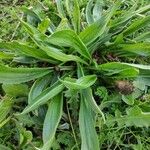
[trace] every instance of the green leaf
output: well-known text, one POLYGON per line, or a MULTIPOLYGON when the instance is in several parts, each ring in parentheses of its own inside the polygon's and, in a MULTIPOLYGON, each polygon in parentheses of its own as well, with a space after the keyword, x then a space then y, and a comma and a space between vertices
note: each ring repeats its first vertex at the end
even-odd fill
POLYGON ((43 150, 49 150, 52 144, 56 131, 57 128, 61 118, 62 114, 63 103, 63 99, 62 94, 58 94, 60 95, 55 96, 51 101, 49 104, 48 110, 46 114, 45 121, 44 119, 43 132, 43 137, 44 145, 42 149, 43 150))
POLYGON ((92 9, 93 4, 93 0, 89 0, 88 4, 87 2, 86 11, 86 22, 87 20, 88 24, 92 24, 94 21, 94 19, 91 11, 92 9))
POLYGON ((135 21, 132 23, 131 24, 124 32, 123 30, 123 35, 127 36, 128 35, 132 33, 141 28, 142 28, 147 25, 150 21, 150 16, 146 16, 145 18, 139 19, 135 21))
POLYGON ((1 52, 0 50, 0 60, 7 59, 5 60, 13 59, 14 55, 14 54, 7 52, 1 52))
POLYGON ((29 92, 28 86, 25 84, 3 84, 2 87, 6 94, 10 96, 16 97, 21 96, 27 96, 28 94, 28 90, 29 92))
POLYGON ((112 62, 111 63, 107 63, 100 65, 97 66, 96 70, 103 72, 104 74, 110 76, 115 75, 119 77, 138 77, 136 76, 145 77, 150 77, 150 66, 148 65, 132 64, 128 63, 112 62))
POLYGON ((59 14, 61 18, 66 18, 66 17, 63 5, 63 1, 61 0, 56 0, 57 9, 59 14))
POLYGON ((36 80, 31 88, 31 89, 28 96, 28 104, 30 105, 34 103, 34 100, 36 100, 36 97, 40 95, 45 88, 49 83, 51 79, 51 77, 52 76, 48 75, 46 76, 45 76, 41 78, 36 80))
POLYGON ((22 147, 28 144, 32 141, 33 136, 31 131, 26 131, 25 128, 22 132, 21 130, 20 137, 20 144, 19 142, 20 147, 22 147))
POLYGON ((122 95, 122 99, 125 103, 129 105, 133 105, 134 103, 134 96, 133 98, 132 94, 128 95, 122 95))
POLYGON ((133 44, 118 44, 117 47, 115 47, 116 54, 118 52, 120 52, 119 56, 120 55, 129 56, 130 54, 134 55, 147 56, 145 57, 150 56, 150 50, 149 52, 150 46, 150 44, 148 43, 137 43, 133 44))
MULTIPOLYGON (((41 19, 39 16, 36 12, 23 6, 23 7, 21 8, 22 10, 25 14, 31 17, 34 19, 34 21, 41 22, 41 19)), ((32 21, 33 21, 33 20, 32 21)))
POLYGON ((133 9, 131 6, 130 10, 126 11, 123 15, 124 16, 118 17, 120 18, 114 19, 114 21, 112 23, 111 27, 113 28, 117 28, 118 26, 118 28, 123 26, 124 28, 124 23, 131 19, 132 17, 136 16, 136 15, 147 11, 150 10, 150 5, 146 5, 146 6, 141 7, 137 10, 136 11, 134 7, 136 6, 133 6, 133 9))
MULTIPOLYGON (((63 43, 63 35, 59 38, 60 35, 57 33, 61 32, 61 33, 65 31, 66 30, 55 32, 56 34, 51 34, 54 35, 54 39, 52 35, 52 38, 48 38, 46 35, 42 34, 34 27, 28 24, 23 21, 21 21, 27 32, 28 32, 32 39, 36 44, 38 46, 44 51, 46 52, 48 56, 57 60, 65 62, 70 61, 75 61, 87 64, 86 63, 85 61, 84 61, 79 57, 72 55, 66 55, 65 53, 61 52, 61 50, 49 44, 51 43, 48 42, 52 42, 51 44, 58 46, 59 43, 62 46, 68 46, 68 42, 69 43, 71 47, 72 44, 76 46, 76 48, 79 48, 78 50, 79 52, 80 50, 82 54, 82 49, 79 49, 81 48, 85 48, 87 52, 87 50, 86 47, 82 44, 81 40, 79 40, 76 36, 74 40, 75 44, 68 38, 72 38, 70 39, 74 38, 72 37, 67 38, 68 36, 67 34, 67 36, 64 42, 67 44, 63 43), (80 42, 80 43, 77 42, 81 41, 80 42), (55 36, 56 35, 56 38, 55 36), (60 41, 57 41, 58 40, 60 41)), ((73 31, 69 30, 67 30, 68 32, 73 34, 73 35, 77 36, 73 31)), ((67 33, 64 33, 64 37, 65 35, 67 33)))
POLYGON ((79 35, 79 36, 83 42, 84 42, 86 46, 93 42, 98 36, 102 35, 102 32, 103 34, 105 27, 104 29, 105 21, 104 17, 101 18, 101 19, 95 22, 89 26, 86 27, 79 35))
POLYGON ((127 110, 127 114, 125 124, 128 126, 145 127, 143 126, 148 127, 150 126, 150 114, 149 112, 145 113, 147 112, 142 112, 142 110, 137 106, 134 107, 127 110))
MULTIPOLYGON (((84 92, 90 92, 92 91, 87 91, 81 90, 80 93, 81 98, 80 101, 79 122, 79 124, 81 139, 82 143, 81 144, 81 150, 90 150, 92 149, 97 150, 101 149, 99 147, 99 143, 97 134, 95 128, 95 122, 92 109, 97 109, 94 111, 101 113, 98 108, 94 101, 93 101, 92 97, 87 97, 90 96, 85 94, 89 94, 84 92)), ((83 76, 84 78, 84 74, 82 66, 79 63, 78 65, 78 77, 80 80, 83 76)))
POLYGON ((146 33, 141 34, 137 36, 132 40, 134 40, 138 42, 145 41, 143 42, 147 42, 150 41, 150 32, 146 32, 146 33))
POLYGON ((60 80, 66 87, 70 89, 74 89, 78 90, 87 88, 94 84, 95 83, 97 79, 96 75, 86 75, 88 76, 84 76, 78 79, 75 79, 67 77, 63 80, 60 80))
POLYGON ((82 92, 83 96, 88 104, 91 108, 96 114, 100 114, 102 117, 105 123, 105 117, 99 106, 97 104, 93 96, 91 88, 89 88, 82 90, 82 92))
POLYGON ((96 21, 102 17, 102 11, 103 1, 96 0, 96 2, 93 8, 93 15, 94 21, 96 21))
POLYGON ((0 83, 9 84, 16 84, 24 82, 27 82, 43 76, 51 72, 50 68, 12 68, 0 65, 0 83))
POLYGON ((149 78, 150 76, 150 66, 148 65, 134 64, 127 63, 123 63, 121 64, 126 65, 136 68, 140 69, 139 70, 139 77, 149 78))
POLYGON ((47 88, 43 91, 42 91, 40 95, 39 95, 34 99, 32 100, 34 103, 29 104, 23 111, 21 114, 22 115, 34 110, 35 109, 39 107, 39 106, 44 104, 54 97, 64 89, 64 85, 62 84, 58 81, 56 82, 52 85, 53 86, 47 88))
POLYGON ((9 115, 9 117, 5 119, 1 122, 0 123, 0 128, 2 128, 6 123, 10 121, 11 117, 9 115))
POLYGON ((143 91, 145 90, 147 86, 150 86, 150 78, 147 78, 140 77, 136 78, 136 80, 132 83, 134 83, 134 87, 135 87, 143 91))
POLYGON ((46 18, 43 20, 42 21, 38 26, 38 30, 43 33, 45 33, 47 30, 50 24, 50 19, 48 18, 46 18))
POLYGON ((79 2, 80 1, 76 0, 70 2, 69 0, 66 0, 65 3, 65 5, 67 12, 72 24, 71 27, 73 24, 73 27, 74 31, 78 34, 80 31, 80 18, 81 20, 80 15, 80 11, 79 2))
POLYGON ((79 35, 81 39, 85 44, 86 46, 93 42, 94 40, 100 36, 105 32, 107 28, 107 24, 109 23, 110 19, 113 15, 117 9, 120 3, 121 2, 119 2, 115 4, 110 10, 108 14, 104 17, 104 16, 100 18, 100 19, 93 23, 82 31, 79 35))
POLYGON ((0 122, 2 122, 6 117, 10 111, 13 105, 13 103, 12 99, 8 98, 10 97, 7 97, 3 98, 0 102, 0 113, 1 111, 0 116, 0 122))
POLYGON ((80 9, 79 5, 78 0, 74 0, 74 4, 73 13, 72 22, 74 27, 74 31, 75 29, 76 33, 79 33, 80 31, 80 16, 81 18, 80 13, 80 9))
POLYGON ((67 31, 67 29, 71 29, 69 25, 68 20, 67 18, 62 18, 61 21, 57 27, 56 31, 58 31, 66 29, 67 31))
POLYGON ((149 127, 150 125, 150 112, 142 112, 142 110, 137 106, 135 106, 131 108, 126 110, 127 114, 127 115, 122 116, 118 117, 115 117, 111 119, 109 117, 109 120, 107 120, 107 123, 118 122, 118 124, 121 123, 122 125, 125 124, 127 126, 144 127, 149 127))
POLYGON ((137 77, 139 74, 139 70, 129 65, 123 63, 117 62, 110 62, 112 63, 107 63, 100 65, 97 66, 96 70, 103 72, 104 74, 109 76, 116 75, 116 77, 137 77))
POLYGON ((48 38, 47 42, 48 42, 57 46, 59 46, 57 45, 65 47, 67 46, 72 47, 79 53, 83 56, 88 59, 91 59, 91 57, 86 46, 85 46, 81 40, 75 32, 71 30, 60 30, 62 31, 58 31, 54 33, 48 38))
POLYGON ((16 54, 21 54, 27 56, 36 58, 40 60, 46 61, 51 63, 55 63, 55 61, 51 60, 51 58, 43 51, 34 47, 29 46, 18 42, 16 41, 12 42, 10 42, 4 43, 5 42, 0 42, 0 49, 3 50, 18 53, 16 54))
POLYGON ((101 15, 102 11, 102 3, 104 2, 97 0, 96 1, 94 5, 93 3, 95 2, 93 0, 89 0, 88 4, 87 2, 86 11, 86 19, 89 25, 90 24, 91 24, 98 20, 102 17, 102 13, 101 15), (92 10, 93 8, 93 12, 92 10))
POLYGON ((80 57, 72 55, 67 55, 64 53, 63 53, 57 48, 51 47, 53 46, 44 45, 41 43, 40 45, 38 44, 39 47, 47 53, 47 55, 55 59, 63 62, 72 61, 80 62, 86 64, 88 64, 80 58, 80 57))
POLYGON ((27 130, 25 130, 27 129, 23 127, 19 122, 15 120, 16 126, 18 130, 20 135, 19 140, 19 147, 22 148, 26 145, 30 143, 32 141, 33 137, 32 132, 27 130))
POLYGON ((79 125, 81 137, 81 142, 82 140, 81 146, 81 150, 97 150, 101 149, 99 147, 99 143, 97 134, 95 128, 95 122, 91 109, 87 103, 86 100, 82 94, 81 99, 80 105, 79 118, 79 125))
POLYGON ((120 64, 126 65, 140 69, 145 70, 150 70, 150 66, 148 65, 136 64, 126 63, 122 63, 120 64))

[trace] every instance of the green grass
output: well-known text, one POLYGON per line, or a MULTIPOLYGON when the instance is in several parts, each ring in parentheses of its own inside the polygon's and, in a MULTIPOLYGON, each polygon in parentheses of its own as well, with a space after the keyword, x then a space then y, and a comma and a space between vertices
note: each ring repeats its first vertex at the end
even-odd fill
POLYGON ((0 118, 0 149, 25 150, 35 149, 48 150, 52 149, 79 150, 119 149, 148 150, 150 146, 150 132, 149 128, 150 124, 150 92, 149 88, 150 84, 150 65, 149 67, 150 46, 149 25, 150 19, 149 15, 150 5, 148 1, 139 0, 133 1, 95 1, 77 0, 73 1, 67 0, 51 2, 45 0, 43 1, 29 1, 23 2, 13 1, 13 7, 10 9, 11 2, 2 2, 2 15, 1 20, 2 31, 0 45, 0 81, 1 85, 0 118))

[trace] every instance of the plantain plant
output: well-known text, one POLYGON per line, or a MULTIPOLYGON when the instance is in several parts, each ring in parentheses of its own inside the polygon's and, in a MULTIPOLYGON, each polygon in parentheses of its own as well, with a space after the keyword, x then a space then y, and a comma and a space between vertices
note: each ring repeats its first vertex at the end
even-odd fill
MULTIPOLYGON (((142 109, 141 104, 135 101, 141 93, 135 94, 139 88, 137 84, 141 81, 149 80, 150 74, 150 66, 145 63, 150 54, 150 49, 148 25, 150 21, 149 11, 150 5, 145 5, 139 6, 138 2, 130 1, 116 1, 118 2, 93 0, 88 1, 84 0, 80 1, 76 0, 56 0, 57 14, 56 12, 52 18, 45 15, 40 15, 32 9, 22 8, 25 14, 23 20, 18 17, 25 32, 25 39, 9 42, 0 41, 0 57, 1 61, 0 68, 0 81, 5 92, 9 92, 8 87, 19 88, 23 88, 28 98, 27 105, 22 112, 15 112, 13 116, 6 118, 13 103, 11 100, 1 100, 0 109, 8 101, 7 107, 4 112, 0 117, 0 126, 8 122, 11 118, 15 118, 23 116, 28 113, 38 116, 41 109, 45 111, 43 126, 43 135, 42 133, 43 143, 42 150, 49 150, 53 145, 55 139, 55 135, 60 123, 64 121, 67 116, 71 126, 74 138, 76 142, 75 149, 90 150, 98 150, 102 147, 99 141, 99 135, 103 126, 112 126, 116 124, 119 126, 127 126, 148 127, 150 124, 150 111, 146 112, 142 109), (107 90, 113 90, 116 84, 119 91, 117 91, 125 105, 126 112, 123 116, 119 110, 114 110, 115 116, 110 116, 111 112, 106 109, 110 107, 109 103, 113 103, 113 100, 108 101, 102 95, 107 94, 107 90), (73 127, 72 118, 68 112, 68 105, 72 105, 73 101, 76 101, 77 109, 71 111, 77 111, 76 120, 75 124, 79 124, 80 135, 76 135, 73 127), (145 58, 142 64, 136 64, 141 57, 145 58), (29 93, 25 86, 21 85, 26 82, 29 87, 29 93), (98 90, 94 89, 98 86, 103 86, 98 90), (100 123, 100 128, 96 128, 98 123, 100 123), (81 140, 81 145, 77 138, 79 137, 81 140), (134 85, 131 84, 134 80, 134 85)), ((14 98, 14 93, 10 93, 14 98)))

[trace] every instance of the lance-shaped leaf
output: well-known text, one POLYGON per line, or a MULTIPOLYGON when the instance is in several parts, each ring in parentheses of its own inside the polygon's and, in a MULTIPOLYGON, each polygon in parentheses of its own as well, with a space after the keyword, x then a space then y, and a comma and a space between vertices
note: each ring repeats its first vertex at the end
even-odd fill
POLYGON ((36 58, 40 60, 46 61, 51 63, 55 63, 55 61, 54 60, 50 60, 52 59, 43 51, 34 47, 29 46, 15 41, 13 42, 9 42, 5 43, 7 42, 3 43, 5 42, 0 42, 0 49, 3 50, 7 51, 14 52, 17 54, 21 54, 27 56, 36 58))
POLYGON ((45 121, 44 119, 43 132, 43 139, 44 145, 42 149, 43 150, 49 150, 52 144, 56 131, 57 128, 61 118, 62 114, 63 102, 63 98, 62 94, 58 94, 60 95, 55 96, 51 101, 49 104, 47 113, 46 114, 45 121))
POLYGON ((87 20, 88 24, 92 24, 94 21, 93 15, 91 9, 92 11, 93 4, 93 0, 91 0, 87 3, 86 10, 86 22, 87 20))
POLYGON ((68 55, 62 52, 57 48, 55 48, 51 46, 46 45, 41 43, 42 44, 38 43, 38 46, 47 53, 47 55, 55 59, 63 62, 72 61, 80 62, 86 64, 88 64, 80 58, 81 57, 76 56, 69 54, 71 55, 68 55))
POLYGON ((50 25, 50 19, 48 18, 46 18, 43 20, 42 21, 38 26, 38 30, 43 33, 45 33, 50 25))
POLYGON ((24 6, 21 8, 23 12, 27 15, 28 15, 27 18, 29 22, 31 20, 33 22, 39 22, 37 23, 41 22, 41 18, 40 17, 35 11, 24 6), (33 18, 31 19, 29 21, 29 18, 33 18))
MULTIPOLYGON (((37 45, 38 46, 44 51, 46 52, 48 56, 57 60, 65 62, 70 61, 75 61, 83 63, 87 64, 86 63, 86 62, 81 59, 82 58, 69 54, 71 55, 68 55, 62 52, 60 49, 56 48, 53 46, 49 44, 47 44, 51 41, 50 40, 46 35, 42 34, 34 27, 28 24, 23 21, 21 21, 24 27, 31 37, 32 39, 37 45), (48 43, 46 43, 47 41, 48 43)), ((52 44, 57 45, 58 47, 59 43, 62 47, 61 43, 63 44, 65 43, 62 43, 63 39, 61 36, 58 43, 57 39, 58 40, 54 35, 54 38, 51 39, 52 44), (55 37, 55 41, 54 39, 55 37)), ((75 45, 79 45, 77 47, 79 48, 84 47, 85 49, 87 48, 83 45, 80 47, 80 43, 76 42, 78 43, 75 45)), ((57 38, 57 35, 59 39, 59 37, 58 32, 62 32, 63 31, 58 31, 56 35, 57 38)), ((78 42, 78 39, 75 38, 75 42, 77 40, 78 42)), ((72 44, 71 40, 70 42, 69 40, 70 44, 72 44)), ((73 34, 76 34, 73 32, 72 30, 73 34)), ((67 41, 65 41, 67 45, 67 41)), ((69 30, 70 32, 72 31, 70 30, 69 30)), ((65 32, 64 34, 66 34, 65 32)), ((73 38, 72 36, 71 38, 73 38)))
POLYGON ((10 121, 11 117, 10 115, 9 117, 5 119, 1 122, 0 123, 0 128, 2 128, 6 123, 10 121))
POLYGON ((57 9, 59 14, 61 18, 65 18, 66 17, 63 5, 63 1, 61 0, 56 0, 57 9))
POLYGON ((58 31, 52 34, 48 39, 48 41, 46 38, 47 42, 48 42, 52 44, 61 46, 65 47, 67 46, 72 47, 79 53, 83 56, 88 59, 91 59, 91 57, 86 46, 83 43, 79 37, 74 31, 70 30, 60 30, 62 31, 58 31))
POLYGON ((124 23, 128 21, 130 19, 136 15, 147 11, 150 10, 150 5, 146 5, 146 6, 141 7, 137 10, 136 11, 134 7, 136 6, 131 7, 130 10, 126 11, 127 12, 122 15, 124 16, 119 17, 116 19, 112 21, 111 26, 112 28, 116 28, 121 26, 125 24, 124 23))
POLYGON ((72 89, 78 90, 87 88, 94 84, 95 83, 97 79, 96 75, 86 75, 88 76, 84 76, 78 79, 75 79, 67 77, 63 80, 60 79, 60 80, 67 88, 72 89))
POLYGON ((123 31, 123 35, 126 36, 134 32, 139 29, 144 27, 145 26, 150 23, 150 16, 147 16, 141 19, 139 19, 135 21, 128 27, 127 28, 127 29, 123 31))
POLYGON ((26 107, 21 114, 25 114, 31 111, 32 111, 37 108, 41 105, 45 104, 45 103, 54 97, 58 94, 64 89, 64 85, 62 84, 58 81, 56 82, 50 87, 49 87, 43 91, 42 91, 40 95, 38 95, 34 100, 33 98, 33 102, 26 107))
POLYGON ((6 59, 5 60, 13 59, 14 55, 14 54, 7 52, 1 52, 0 50, 0 60, 6 59))
POLYGON ((27 82, 43 76, 53 71, 49 68, 12 68, 1 65, 0 66, 0 83, 13 84, 21 83, 23 82, 27 82))
POLYGON ((104 17, 104 16, 102 17, 98 20, 87 27, 81 32, 79 36, 80 36, 81 40, 86 44, 84 45, 89 45, 91 43, 97 38, 103 34, 107 28, 107 25, 110 20, 110 19, 117 9, 120 3, 121 2, 119 2, 115 4, 110 10, 108 14, 104 17))
POLYGON ((91 24, 100 19, 102 14, 101 15, 102 11, 102 8, 103 2, 98 0, 96 0, 95 5, 92 3, 95 1, 91 0, 87 3, 86 12, 86 19, 89 25, 90 24, 91 24), (92 10, 93 8, 93 12, 92 10))
POLYGON ((28 104, 30 105, 34 103, 34 100, 36 100, 36 97, 39 96, 44 89, 45 87, 46 89, 46 87, 49 83, 51 79, 50 75, 47 75, 39 79, 37 79, 31 88, 31 89, 28 96, 28 104))
POLYGON ((94 112, 97 114, 100 114, 102 117, 105 123, 105 117, 99 106, 97 104, 92 94, 92 92, 91 88, 87 88, 87 89, 82 90, 83 97, 87 100, 86 101, 94 112))
POLYGON ((97 134, 95 128, 95 122, 91 109, 86 101, 86 100, 82 94, 81 92, 80 112, 79 113, 79 125, 81 136, 81 142, 82 140, 81 146, 81 150, 97 150, 101 149, 99 147, 99 143, 97 134))
POLYGON ((127 63, 123 63, 121 64, 126 65, 140 69, 139 70, 139 76, 142 77, 148 77, 149 79, 150 75, 150 66, 148 65, 134 64, 127 63))
POLYGON ((81 19, 80 13, 80 9, 78 0, 74 0, 74 6, 73 11, 72 24, 73 22, 74 29, 76 32, 77 33, 81 32, 80 31, 80 17, 81 19))
POLYGON ((27 96, 28 94, 28 90, 29 92, 28 87, 26 84, 3 84, 2 87, 5 93, 10 96, 15 98, 16 97, 23 96, 27 96))
POLYGON ((79 1, 77 0, 75 0, 71 2, 68 0, 65 1, 65 6, 69 17, 72 23, 74 29, 76 33, 79 33, 80 31, 80 14, 79 1))
POLYGON ((112 76, 112 74, 114 78, 115 76, 113 75, 116 75, 116 77, 137 77, 139 74, 139 70, 129 65, 123 63, 115 62, 110 62, 112 63, 108 63, 102 64, 97 66, 96 70, 103 72, 105 75, 112 76))
POLYGON ((141 34, 135 37, 133 40, 138 42, 145 41, 143 42, 147 41, 146 42, 150 41, 150 32, 147 31, 147 32, 141 34))
POLYGON ((103 16, 101 19, 95 22, 89 26, 84 29, 79 35, 81 39, 85 44, 85 45, 89 45, 91 43, 99 36, 103 33, 104 29, 105 20, 103 16))
POLYGON ((96 21, 102 17, 102 8, 104 4, 103 1, 96 0, 96 2, 93 8, 93 15, 94 21, 96 21))
POLYGON ((131 55, 136 56, 136 55, 145 56, 150 56, 150 44, 148 43, 137 43, 133 44, 118 44, 117 47, 113 48, 114 51, 114 48, 117 54, 118 52, 118 55, 123 56, 131 56, 129 55, 133 56, 131 55))
MULTIPOLYGON (((99 143, 97 134, 95 128, 95 122, 92 109, 97 109, 94 111, 99 112, 100 112, 96 105, 91 98, 92 97, 87 97, 92 95, 85 95, 88 94, 84 92, 91 92, 89 91, 80 90, 80 94, 81 98, 80 103, 79 122, 79 126, 80 130, 82 143, 81 144, 81 150, 90 150, 92 149, 97 150, 101 149, 99 147, 99 143)), ((79 79, 85 76, 84 75, 83 69, 79 63, 78 65, 78 77, 79 79)))
POLYGON ((150 66, 148 65, 134 64, 126 63, 114 62, 110 62, 112 63, 101 64, 103 65, 98 65, 96 69, 97 70, 104 72, 106 73, 104 74, 111 76, 111 75, 115 75, 116 74, 117 76, 124 77, 138 77, 136 76, 145 77, 150 77, 150 66))

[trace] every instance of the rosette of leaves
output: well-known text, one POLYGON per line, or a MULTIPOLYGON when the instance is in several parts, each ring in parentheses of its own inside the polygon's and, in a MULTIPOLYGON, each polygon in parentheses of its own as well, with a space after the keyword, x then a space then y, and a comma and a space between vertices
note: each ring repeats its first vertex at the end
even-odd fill
MULTIPOLYGON (((43 126, 43 145, 42 150, 49 150, 52 145, 58 125, 63 115, 63 108, 65 100, 68 100, 64 93, 66 90, 73 93, 76 93, 79 101, 79 125, 81 141, 81 150, 98 150, 100 149, 98 137, 96 129, 95 130, 97 116, 98 117, 102 118, 103 123, 105 123, 105 114, 101 110, 94 98, 93 91, 93 85, 103 80, 132 79, 138 77, 145 78, 149 78, 150 67, 146 65, 134 64, 132 62, 133 58, 141 56, 149 57, 150 53, 150 43, 144 41, 147 41, 149 33, 143 27, 147 25, 150 21, 149 13, 150 5, 146 5, 140 6, 133 2, 120 1, 107 3, 93 0, 87 1, 56 0, 57 14, 59 24, 54 23, 49 17, 41 16, 32 10, 26 8, 25 11, 28 17, 34 18, 34 24, 31 22, 20 20, 24 30, 29 35, 23 41, 1 42, 0 45, 0 58, 2 61, 0 68, 0 83, 7 84, 19 84, 24 82, 33 83, 29 81, 34 81, 34 83, 31 87, 28 96, 28 106, 18 115, 23 115, 30 112, 34 112, 43 105, 47 105, 48 107, 43 126), (14 67, 10 64, 11 60, 18 67, 14 67), (111 61, 108 55, 112 57, 111 61), (121 61, 124 60, 129 63, 121 61)), ((131 117, 126 124, 130 125, 136 125, 136 119, 133 124, 131 117)), ((145 116, 143 125, 149 126, 149 122, 145 116)), ((134 107, 134 113, 136 116, 136 107, 134 107)), ((133 114, 131 110, 128 114, 129 115, 133 114)), ((139 112, 138 117, 141 112, 138 107, 139 112)), ((141 121, 140 128, 142 125, 141 121)))

